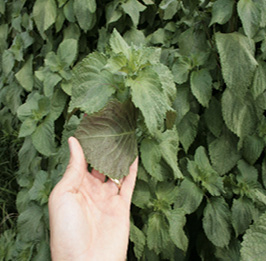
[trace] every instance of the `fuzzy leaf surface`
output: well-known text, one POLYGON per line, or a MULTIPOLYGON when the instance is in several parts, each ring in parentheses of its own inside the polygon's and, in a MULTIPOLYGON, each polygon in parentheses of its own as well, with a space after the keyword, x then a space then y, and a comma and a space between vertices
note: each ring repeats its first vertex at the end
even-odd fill
POLYGON ((135 109, 131 103, 125 103, 123 104, 115 100, 108 103, 108 105, 102 110, 90 116, 85 115, 75 134, 83 148, 86 160, 98 171, 112 178, 119 179, 129 174, 129 167, 132 163, 137 155, 137 145, 135 133, 136 123, 136 118, 135 109))
POLYGON ((76 108, 79 108, 83 111, 89 114, 93 113, 103 108, 106 104, 109 98, 115 91, 115 89, 112 74, 106 70, 102 70, 106 63, 106 59, 104 55, 97 53, 93 53, 84 59, 75 67, 74 71, 74 75, 71 80, 72 88, 72 95, 70 104, 69 108, 69 112, 76 108))

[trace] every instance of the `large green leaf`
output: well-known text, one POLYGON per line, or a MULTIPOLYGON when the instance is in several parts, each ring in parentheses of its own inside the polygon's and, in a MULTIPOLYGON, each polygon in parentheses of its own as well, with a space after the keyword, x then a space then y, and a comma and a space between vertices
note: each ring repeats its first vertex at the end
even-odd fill
POLYGON ((137 26, 139 22, 139 20, 140 12, 144 11, 146 8, 147 7, 139 2, 140 1, 134 0, 128 0, 123 3, 122 4, 121 6, 125 13, 129 15, 135 27, 136 26, 137 26))
POLYGON ((199 206, 203 198, 203 193, 201 189, 193 182, 189 179, 185 178, 178 189, 178 192, 175 203, 175 208, 182 208, 185 212, 186 214, 190 214, 194 212, 199 206))
POLYGON ((234 90, 236 93, 244 95, 252 82, 255 70, 258 64, 254 56, 254 43, 250 39, 239 33, 235 32, 226 34, 220 33, 215 33, 216 42, 221 61, 222 68, 222 72, 225 82, 229 88, 234 90))
POLYGON ((266 251, 265 247, 266 241, 266 213, 262 214, 260 218, 256 221, 254 223, 246 232, 243 238, 242 246, 241 251, 241 256, 243 261, 265 260, 266 258, 266 251))
POLYGON ((43 35, 46 30, 53 24, 54 24, 56 20, 57 12, 56 4, 55 0, 37 0, 34 4, 33 10, 33 14, 34 20, 41 35, 43 35))
POLYGON ((209 145, 209 152, 212 164, 214 168, 220 175, 224 175, 234 167, 241 156, 237 149, 237 143, 238 141, 235 135, 234 135, 228 131, 224 131, 224 133, 218 138, 212 141, 209 145))
POLYGON ((243 25, 244 30, 247 36, 251 38, 255 36, 256 32, 257 33, 260 26, 260 17, 261 19, 260 7, 257 3, 256 1, 250 0, 239 0, 237 4, 237 11, 243 25))
POLYGON ((186 223, 186 219, 184 211, 181 209, 175 209, 171 211, 168 211, 167 216, 167 217, 169 224, 169 232, 170 236, 174 243, 177 247, 185 252, 186 252, 188 245, 188 240, 184 231, 183 228, 186 223))
POLYGON ((74 74, 70 82, 72 86, 72 93, 71 100, 68 111, 71 112, 74 108, 79 108, 89 114, 93 113, 101 109, 105 106, 108 101, 109 97, 115 92, 115 83, 113 79, 113 75, 109 72, 107 70, 103 70, 103 68, 106 63, 106 59, 104 55, 97 53, 92 53, 80 62, 74 69, 73 74, 74 74))
POLYGON ((185 151, 187 152, 189 148, 195 139, 197 134, 198 128, 199 119, 199 115, 196 114, 191 112, 188 112, 177 126, 178 133, 180 140, 181 143, 184 148, 185 151))
POLYGON ((202 106, 207 107, 211 98, 212 92, 212 78, 209 71, 206 69, 202 69, 198 71, 193 71, 191 74, 190 80, 191 86, 191 90, 193 94, 197 99, 202 106))
POLYGON ((136 226, 135 226, 132 221, 130 224, 130 242, 131 240, 134 244, 134 252, 137 258, 140 259, 143 253, 145 247, 146 241, 146 239, 144 233, 136 226))
POLYGON ((157 212, 156 212, 149 214, 149 218, 147 224, 148 225, 147 230, 147 245, 150 250, 154 250, 156 254, 159 254, 161 250, 165 248, 167 245, 168 240, 169 242, 169 236, 168 229, 169 227, 164 216, 157 212))
POLYGON ((82 29, 86 32, 91 29, 92 29, 96 22, 96 17, 95 13, 96 9, 96 4, 95 0, 75 0, 73 5, 74 7, 74 9, 75 15, 81 28, 82 29))
POLYGON ((241 234, 246 231, 246 230, 249 226, 253 218, 253 213, 255 213, 254 205, 252 201, 249 199, 245 197, 236 199, 233 200, 232 209, 232 224, 235 231, 236 237, 237 237, 241 234))
POLYGON ((231 214, 228 205, 222 197, 213 197, 208 200, 207 205, 204 210, 203 224, 203 228, 206 235, 209 240, 216 246, 220 247, 224 247, 228 245, 231 237, 231 214))
POLYGON ((254 79, 253 83, 252 88, 251 90, 254 98, 255 99, 266 90, 266 63, 261 61, 258 64, 258 66, 255 72, 254 79))
POLYGON ((148 173, 157 180, 162 181, 163 179, 162 171, 160 163, 162 157, 159 145, 157 141, 153 139, 151 139, 145 138, 141 143, 140 149, 141 155, 142 160, 143 158, 143 164, 148 173))
POLYGON ((139 108, 143 115, 145 120, 146 125, 149 130, 151 134, 155 134, 157 131, 162 129, 166 115, 167 110, 172 110, 168 104, 166 95, 163 93, 158 74, 148 67, 148 68, 143 70, 139 72, 138 76, 134 80, 132 79, 128 80, 128 84, 129 84, 131 88, 132 100, 135 106, 139 108))
POLYGON ((16 78, 24 89, 29 92, 32 90, 34 82, 32 68, 32 64, 33 56, 31 55, 21 69, 15 74, 16 78))
POLYGON ((231 17, 233 12, 234 2, 235 4, 234 0, 218 0, 214 2, 212 9, 212 18, 209 26, 213 25, 215 23, 221 24, 225 24, 231 17))
POLYGON ((102 173, 112 178, 119 179, 129 174, 129 167, 134 160, 137 154, 137 145, 135 133, 136 123, 136 113, 135 109, 131 103, 125 103, 123 104, 115 100, 109 102, 105 108, 98 112, 89 116, 85 115, 75 134, 79 141, 83 149, 87 162, 91 164, 96 169, 102 173))
POLYGON ((249 92, 244 99, 235 94, 236 93, 229 89, 226 89, 222 97, 222 111, 223 117, 228 128, 233 132, 239 137, 242 138, 253 133, 255 131, 257 123, 258 123, 258 119, 256 111, 255 103, 249 92))

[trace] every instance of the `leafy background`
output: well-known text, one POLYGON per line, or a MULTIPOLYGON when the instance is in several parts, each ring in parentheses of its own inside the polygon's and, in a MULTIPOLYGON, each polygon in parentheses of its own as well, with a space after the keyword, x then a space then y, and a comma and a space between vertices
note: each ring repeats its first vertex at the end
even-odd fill
POLYGON ((68 161, 67 137, 72 136, 82 116, 76 111, 69 120, 69 101, 68 82, 72 80, 72 67, 93 51, 105 52, 114 28, 120 33, 128 44, 151 46, 161 50, 160 61, 171 70, 176 87, 176 97, 173 103, 174 113, 170 113, 165 121, 165 130, 156 144, 146 137, 139 141, 140 165, 131 212, 131 230, 128 260, 264 260, 266 256, 265 248, 266 238, 266 165, 265 150, 266 122, 264 112, 266 108, 266 2, 262 0, 218 0, 214 1, 186 0, 100 0, 35 0, 0 0, 0 127, 1 216, 0 223, 0 259, 5 260, 49 260, 49 225, 47 205, 49 194, 64 172, 68 161), (180 180, 174 173, 178 167, 184 177, 180 180))

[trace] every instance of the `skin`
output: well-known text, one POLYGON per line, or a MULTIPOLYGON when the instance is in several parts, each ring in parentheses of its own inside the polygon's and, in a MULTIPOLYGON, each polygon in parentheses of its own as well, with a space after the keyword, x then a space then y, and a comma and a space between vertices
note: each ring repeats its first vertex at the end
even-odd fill
POLYGON ((131 166, 129 171, 129 175, 123 179, 120 191, 115 183, 109 180, 105 183, 105 176, 94 169, 89 173, 82 149, 77 139, 71 137, 68 141, 70 149, 70 161, 65 173, 60 181, 55 187, 50 195, 49 200, 50 234, 50 242, 52 259, 55 261, 64 260, 78 261, 85 260, 102 261, 106 260, 111 261, 124 261, 126 257, 129 236, 130 218, 130 208, 132 195, 135 184, 138 162, 138 157, 131 166))

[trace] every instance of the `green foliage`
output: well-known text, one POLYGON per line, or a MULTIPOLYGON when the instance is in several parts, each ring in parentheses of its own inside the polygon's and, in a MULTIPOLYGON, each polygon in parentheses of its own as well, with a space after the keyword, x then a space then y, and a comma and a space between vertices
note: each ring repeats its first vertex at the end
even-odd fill
POLYGON ((77 134, 90 164, 112 177, 119 178, 127 174, 129 166, 139 151, 139 171, 131 207, 131 229, 128 260, 265 260, 266 166, 265 148, 266 126, 265 111, 266 33, 266 5, 264 0, 215 0, 211 1, 193 0, 37 0, 0 0, 0 157, 1 187, 0 260, 50 260, 49 247, 49 223, 47 203, 50 192, 66 169, 69 157, 67 138, 77 134), (98 154, 90 152, 95 146, 99 147, 98 154))

